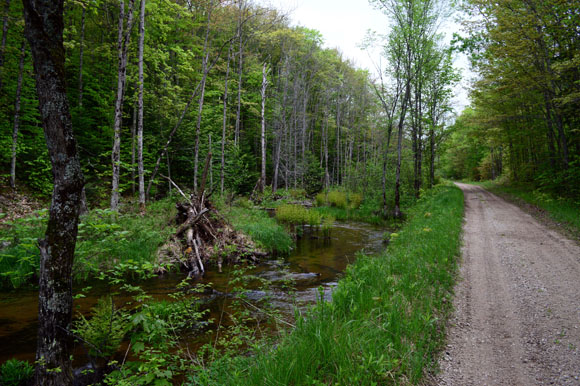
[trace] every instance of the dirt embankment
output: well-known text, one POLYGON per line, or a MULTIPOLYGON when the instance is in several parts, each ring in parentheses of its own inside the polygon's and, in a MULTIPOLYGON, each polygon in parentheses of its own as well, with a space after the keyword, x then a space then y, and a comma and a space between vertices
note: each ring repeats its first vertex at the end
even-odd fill
POLYGON ((544 226, 515 206, 477 186, 458 184, 465 194, 465 214, 463 256, 459 282, 456 288, 455 313, 448 331, 448 344, 440 359, 441 372, 434 383, 443 385, 580 385, 580 247, 574 242, 544 226))

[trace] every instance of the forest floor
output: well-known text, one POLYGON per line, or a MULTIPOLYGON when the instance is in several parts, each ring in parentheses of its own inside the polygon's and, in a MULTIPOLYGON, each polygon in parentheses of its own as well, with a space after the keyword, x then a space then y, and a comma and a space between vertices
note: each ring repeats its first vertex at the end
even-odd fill
POLYGON ((577 282, 580 277, 580 246, 539 222, 519 208, 478 186, 463 184, 456 184, 463 190, 465 199, 465 216, 460 277, 455 289, 454 312, 448 331, 448 341, 440 359, 441 372, 434 382, 440 385, 541 385, 545 384, 580 385, 580 287, 577 282))

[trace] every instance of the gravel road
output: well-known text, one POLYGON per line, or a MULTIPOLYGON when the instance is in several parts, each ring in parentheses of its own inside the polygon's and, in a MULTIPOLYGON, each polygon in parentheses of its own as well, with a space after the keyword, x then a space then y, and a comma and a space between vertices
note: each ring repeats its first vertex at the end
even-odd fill
POLYGON ((580 385, 580 247, 574 242, 547 228, 517 207, 477 186, 457 184, 463 190, 465 198, 465 218, 460 279, 455 289, 454 312, 448 331, 448 344, 440 358, 441 373, 437 375, 434 383, 440 385, 580 385))

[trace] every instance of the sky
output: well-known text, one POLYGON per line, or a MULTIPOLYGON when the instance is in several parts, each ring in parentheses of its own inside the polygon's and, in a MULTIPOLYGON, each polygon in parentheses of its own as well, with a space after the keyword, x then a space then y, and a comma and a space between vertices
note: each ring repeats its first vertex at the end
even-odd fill
MULTIPOLYGON (((369 53, 358 48, 369 29, 381 34, 388 34, 388 17, 379 10, 372 7, 367 0, 258 0, 258 3, 270 6, 290 14, 291 25, 299 25, 321 31, 327 48, 337 48, 358 67, 367 69, 376 74, 376 65, 379 61, 379 50, 369 53)), ((469 69, 467 58, 461 55, 455 61, 455 66, 459 68, 463 75, 463 80, 455 89, 453 104, 457 114, 468 104, 468 91, 470 80, 473 76, 469 69)), ((447 36, 447 41, 450 40, 452 32, 459 30, 460 26, 451 19, 442 26, 442 30, 447 36)))

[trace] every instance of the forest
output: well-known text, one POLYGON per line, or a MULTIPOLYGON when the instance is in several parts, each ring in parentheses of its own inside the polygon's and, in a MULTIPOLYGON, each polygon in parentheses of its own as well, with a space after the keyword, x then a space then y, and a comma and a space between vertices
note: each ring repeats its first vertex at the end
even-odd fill
MULTIPOLYGON (((458 4, 440 0, 368 0, 385 18, 385 30, 368 33, 363 46, 381 51, 376 70, 360 69, 337 48, 328 48, 316 26, 295 26, 291 15, 255 0, 3 0, 0 53, 0 258, 1 320, 12 318, 11 295, 35 291, 35 301, 16 295, 33 315, 35 335, 27 337, 31 349, 0 351, 0 384, 79 384, 350 384, 420 382, 442 346, 460 243, 462 196, 451 180, 489 183, 491 189, 509 189, 541 206, 556 202, 574 218, 580 198, 580 8, 572 0, 469 0, 458 4), (453 103, 462 72, 453 65, 459 53, 467 56, 476 75, 470 90, 470 105, 456 113, 453 103), (353 250, 339 266, 320 268, 324 262, 306 263, 300 249, 321 248, 320 257, 334 248, 353 250), (462 18, 463 29, 449 40, 442 28, 454 13, 462 18), (308 310, 279 294, 288 287, 310 301, 308 310), (388 315, 393 330, 372 331, 375 314, 388 315), (359 337, 360 359, 348 348, 354 343, 337 336, 359 337), (160 296, 155 279, 171 290, 160 296), (368 343, 385 342, 382 352, 368 343), (278 304, 296 307, 293 315, 278 304), (329 245, 335 239, 354 243, 329 245), (309 345, 324 335, 316 349, 309 345)), ((13 345, 13 334, 0 335, 1 345, 13 345)))

